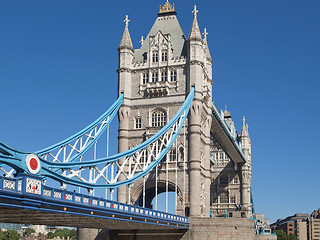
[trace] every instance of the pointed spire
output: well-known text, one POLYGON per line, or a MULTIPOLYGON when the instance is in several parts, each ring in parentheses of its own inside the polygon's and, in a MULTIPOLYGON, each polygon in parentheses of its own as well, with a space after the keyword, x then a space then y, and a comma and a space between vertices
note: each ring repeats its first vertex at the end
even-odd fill
POLYGON ((197 14, 199 11, 197 9, 196 5, 194 5, 194 10, 191 12, 194 14, 194 18, 190 32, 189 37, 190 40, 202 40, 201 34, 197 20, 197 14))
POLYGON ((144 41, 143 36, 141 36, 141 40, 138 42, 141 43, 141 47, 143 45, 144 41))
POLYGON ((248 129, 248 125, 246 124, 246 120, 244 116, 243 117, 243 121, 242 119, 243 123, 243 124, 241 132, 241 136, 244 137, 244 136, 249 137, 248 129))
POLYGON ((202 33, 204 36, 204 40, 208 39, 207 38, 208 33, 206 29, 207 28, 204 28, 204 32, 202 33))
POLYGON ((206 29, 207 28, 204 28, 204 32, 201 34, 204 35, 203 41, 205 46, 205 49, 206 57, 212 61, 211 55, 208 47, 207 38, 208 33, 206 29))
POLYGON ((134 50, 132 43, 131 38, 128 27, 128 25, 130 21, 128 18, 128 15, 126 15, 126 17, 124 21, 125 23, 125 27, 121 42, 119 48, 128 48, 134 50))

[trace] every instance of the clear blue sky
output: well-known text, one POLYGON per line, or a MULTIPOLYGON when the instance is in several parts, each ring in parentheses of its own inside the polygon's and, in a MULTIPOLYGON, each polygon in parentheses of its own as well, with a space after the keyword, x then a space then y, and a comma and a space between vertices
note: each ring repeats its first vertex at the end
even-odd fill
MULTIPOLYGON (((309 213, 320 206, 319 174, 320 160, 318 152, 320 128, 318 122, 320 115, 319 99, 320 39, 320 0, 299 0, 225 0, 203 1, 175 0, 175 4, 178 18, 185 34, 189 34, 193 17, 192 13, 193 5, 197 4, 199 10, 198 19, 201 30, 205 27, 209 33, 208 42, 214 62, 213 77, 213 100, 222 109, 226 103, 238 130, 241 126, 242 115, 247 117, 252 143, 252 182, 254 199, 257 212, 264 212, 271 221, 299 212, 309 213)), ((140 36, 146 37, 157 16, 159 5, 166 1, 140 1, 124 0, 120 1, 84 0, 53 1, 45 0, 0 0, 0 81, 1 85, 0 140, 14 148, 25 151, 36 151, 65 138, 87 125, 107 109, 117 96, 117 48, 120 42, 124 27, 123 19, 127 13, 131 21, 129 27, 134 47, 139 48, 140 36)), ((113 153, 117 150, 116 140, 117 132, 116 125, 111 132, 113 153)))

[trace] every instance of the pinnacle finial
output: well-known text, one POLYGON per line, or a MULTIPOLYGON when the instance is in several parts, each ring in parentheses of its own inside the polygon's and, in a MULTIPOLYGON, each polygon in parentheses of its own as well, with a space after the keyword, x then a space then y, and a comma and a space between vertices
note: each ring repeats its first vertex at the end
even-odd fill
POLYGON ((141 47, 143 45, 144 41, 143 36, 141 36, 141 40, 138 42, 141 43, 141 47))
POLYGON ((245 123, 246 119, 244 115, 242 120, 243 122, 243 126, 245 126, 245 123))
POLYGON ((128 18, 128 15, 126 15, 126 17, 124 21, 126 26, 127 28, 130 21, 128 18))
POLYGON ((208 31, 207 33, 206 28, 204 28, 204 33, 203 31, 204 39, 207 39, 208 31))
POLYGON ((192 12, 194 15, 194 17, 197 17, 197 13, 199 12, 197 9, 196 5, 194 5, 194 10, 192 12))
POLYGON ((171 12, 175 12, 175 6, 174 2, 173 4, 170 4, 168 0, 167 0, 163 6, 163 8, 160 4, 160 9, 159 14, 164 13, 171 12))

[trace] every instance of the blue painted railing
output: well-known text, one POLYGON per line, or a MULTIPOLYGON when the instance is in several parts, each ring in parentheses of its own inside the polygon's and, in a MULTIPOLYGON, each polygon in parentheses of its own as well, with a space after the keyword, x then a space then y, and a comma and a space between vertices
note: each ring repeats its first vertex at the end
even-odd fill
POLYGON ((187 217, 177 215, 140 207, 138 206, 121 203, 101 198, 78 193, 54 188, 43 185, 41 179, 30 175, 23 174, 19 177, 15 178, 0 177, 0 197, 8 195, 8 199, 10 194, 4 194, 9 192, 18 194, 31 196, 36 198, 40 198, 42 202, 51 201, 57 202, 62 205, 63 203, 89 207, 103 211, 104 210, 108 212, 112 211, 114 214, 131 215, 143 218, 147 218, 160 221, 165 222, 171 223, 171 225, 183 227, 188 227, 189 223, 187 217))

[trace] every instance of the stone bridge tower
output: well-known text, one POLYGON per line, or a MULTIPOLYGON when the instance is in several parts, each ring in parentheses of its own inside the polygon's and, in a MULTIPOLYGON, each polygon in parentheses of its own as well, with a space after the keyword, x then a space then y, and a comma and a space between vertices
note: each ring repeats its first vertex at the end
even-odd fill
MULTIPOLYGON (((219 166, 218 161, 212 166, 212 156, 219 156, 220 152, 224 153, 211 135, 210 131, 212 119, 212 60, 207 42, 207 34, 205 28, 202 38, 197 19, 198 11, 195 6, 193 13, 193 20, 188 38, 186 37, 178 21, 175 6, 167 1, 160 9, 157 19, 145 39, 141 38, 141 47, 134 50, 129 31, 128 16, 125 20, 125 28, 119 48, 118 88, 119 94, 124 92, 124 102, 119 112, 119 152, 129 149, 141 143, 157 132, 174 116, 185 100, 191 88, 195 87, 195 96, 185 126, 186 142, 184 146, 183 131, 179 136, 176 143, 167 157, 168 165, 168 173, 164 169, 166 161, 143 179, 138 180, 131 187, 123 186, 118 189, 118 201, 147 207, 151 207, 151 202, 154 196, 168 190, 174 192, 176 188, 178 194, 177 213, 195 217, 208 217, 212 215, 218 215, 230 208, 235 210, 237 205, 246 207, 245 215, 249 216, 250 202, 250 185, 251 167, 241 168, 236 168, 232 165, 227 175, 229 184, 236 175, 239 183, 235 188, 236 197, 234 201, 228 189, 227 200, 216 179, 224 179, 219 173, 226 168, 219 166), (184 162, 186 162, 187 170, 184 178, 184 162), (177 173, 178 181, 174 182, 177 173), (154 187, 157 178, 157 188, 154 187), (229 201, 226 206, 225 201, 229 201)), ((246 127, 241 134, 241 140, 248 149, 247 153, 251 152, 250 139, 246 127)))

